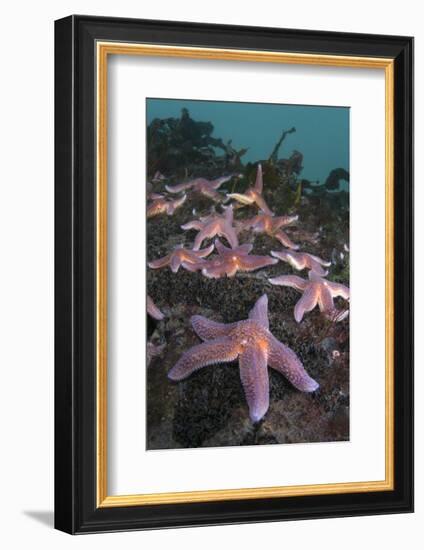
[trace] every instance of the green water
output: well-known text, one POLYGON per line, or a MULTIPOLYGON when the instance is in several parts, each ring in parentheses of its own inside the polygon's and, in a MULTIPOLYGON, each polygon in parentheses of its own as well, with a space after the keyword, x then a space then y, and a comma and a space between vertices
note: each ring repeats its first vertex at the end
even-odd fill
MULTIPOLYGON (((342 168, 349 172, 349 107, 310 106, 300 105, 273 104, 161 99, 147 99, 147 124, 156 118, 180 118, 182 108, 188 109, 191 118, 197 121, 209 121, 214 125, 213 137, 220 138, 225 142, 231 139, 234 149, 249 148, 242 159, 243 163, 267 159, 272 151, 283 130, 295 127, 297 131, 287 136, 279 152, 279 158, 289 158, 295 149, 303 154, 303 172, 299 175, 303 178, 324 183, 331 170, 338 168, 342 168)), ((348 191, 346 181, 342 187, 348 191)))

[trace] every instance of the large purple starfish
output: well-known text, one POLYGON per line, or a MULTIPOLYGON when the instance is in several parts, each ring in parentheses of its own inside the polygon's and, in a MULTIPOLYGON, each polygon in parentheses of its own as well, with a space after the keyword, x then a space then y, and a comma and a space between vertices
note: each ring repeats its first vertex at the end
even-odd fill
POLYGON ((205 178, 200 177, 185 183, 178 184, 174 186, 165 186, 167 190, 171 193, 178 193, 185 190, 191 189, 196 192, 200 193, 209 198, 217 202, 222 201, 224 197, 216 190, 224 183, 228 181, 234 176, 228 174, 228 176, 224 176, 211 181, 205 178))
POLYGON ((272 256, 290 264, 294 268, 299 271, 303 270, 307 268, 313 271, 318 275, 324 277, 329 273, 324 270, 322 266, 327 267, 331 266, 331 262, 327 262, 316 256, 302 252, 295 252, 291 250, 282 250, 280 251, 271 251, 272 256))
POLYGON ((268 256, 250 255, 253 245, 249 244, 245 244, 232 248, 225 247, 218 239, 215 242, 215 247, 218 253, 217 257, 209 259, 199 266, 193 265, 193 269, 201 268, 203 275, 209 278, 219 278, 223 276, 233 277, 239 271, 251 272, 267 266, 276 264, 278 260, 268 256))
POLYGON ((171 253, 161 258, 148 262, 148 266, 153 269, 156 269, 169 266, 174 273, 178 272, 180 266, 190 270, 191 266, 195 265, 200 267, 204 262, 201 261, 212 252, 214 248, 214 244, 212 244, 208 247, 198 251, 186 249, 181 245, 178 245, 171 253))
POLYGON ((171 380, 178 381, 187 377, 200 368, 219 363, 239 360, 240 375, 249 409, 250 419, 254 422, 258 422, 267 412, 269 405, 269 382, 267 366, 271 367, 282 374, 298 389, 305 392, 314 392, 320 385, 308 375, 297 355, 289 348, 277 340, 269 330, 268 309, 268 299, 265 293, 257 302, 249 314, 249 319, 229 324, 218 323, 201 316, 195 316, 191 318, 193 328, 197 334, 204 342, 191 348, 183 354, 173 368, 169 371, 168 375, 171 380))
POLYGON ((295 275, 284 275, 274 278, 268 279, 271 284, 291 287, 303 293, 301 298, 296 304, 294 311, 294 318, 299 324, 303 317, 304 313, 313 310, 317 304, 321 312, 329 319, 336 322, 343 320, 348 315, 349 310, 338 310, 334 305, 333 298, 339 296, 349 301, 350 293, 349 288, 342 284, 329 281, 317 275, 314 271, 309 271, 309 280, 305 280, 295 275))
POLYGON ((217 235, 226 238, 231 247, 234 248, 238 246, 238 239, 233 224, 233 210, 231 205, 225 209, 224 215, 211 214, 198 220, 194 220, 183 225, 180 227, 184 230, 194 229, 199 231, 195 239, 193 249, 196 251, 200 249, 203 241, 207 238, 212 238, 217 235))
POLYGON ((233 193, 227 194, 227 197, 232 198, 241 203, 241 204, 250 205, 255 203, 265 214, 271 215, 273 214, 271 210, 266 203, 262 195, 263 191, 263 184, 262 167, 259 163, 257 170, 257 174, 255 184, 253 187, 248 188, 244 194, 237 193, 233 193))

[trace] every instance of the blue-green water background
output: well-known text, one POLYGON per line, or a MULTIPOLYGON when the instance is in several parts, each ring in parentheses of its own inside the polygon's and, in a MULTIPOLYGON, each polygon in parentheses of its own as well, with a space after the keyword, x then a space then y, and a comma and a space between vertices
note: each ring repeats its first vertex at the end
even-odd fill
MULTIPOLYGON (((220 138, 225 142, 231 139, 234 149, 248 148, 248 152, 242 157, 243 163, 267 159, 284 130, 296 127, 296 132, 287 136, 279 151, 279 158, 288 158, 295 149, 304 155, 301 177, 314 181, 324 183, 331 170, 341 167, 349 172, 349 107, 308 106, 299 105, 248 103, 162 99, 147 99, 147 121, 149 125, 154 118, 180 118, 182 108, 188 109, 191 118, 197 121, 211 122, 214 126, 213 137, 220 138)), ((347 190, 346 181, 342 187, 347 190)))

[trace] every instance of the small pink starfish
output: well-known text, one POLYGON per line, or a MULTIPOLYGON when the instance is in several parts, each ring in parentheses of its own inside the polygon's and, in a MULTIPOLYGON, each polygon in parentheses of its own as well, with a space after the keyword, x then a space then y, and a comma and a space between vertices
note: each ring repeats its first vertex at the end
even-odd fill
POLYGON ((241 204, 250 205, 255 203, 265 214, 272 216, 273 213, 267 205, 262 195, 263 191, 263 184, 262 167, 259 163, 257 171, 256 181, 254 186, 249 188, 244 194, 237 193, 233 193, 227 194, 227 197, 232 198, 241 203, 241 204))
POLYGON ((306 269, 312 270, 318 275, 324 277, 329 273, 325 271, 322 266, 329 267, 332 262, 327 262, 316 256, 307 253, 290 251, 288 250, 282 250, 280 251, 271 251, 272 256, 290 264, 294 268, 299 271, 306 269))
POLYGON ((205 178, 200 177, 185 183, 178 184, 174 186, 165 186, 166 190, 171 193, 178 193, 185 190, 191 189, 196 192, 200 193, 209 198, 217 202, 222 202, 223 196, 216 191, 222 184, 228 181, 234 176, 229 175, 228 176, 224 176, 211 181, 205 178))
POLYGON ((165 213, 170 217, 175 211, 178 208, 184 203, 186 199, 186 195, 184 195, 180 198, 173 200, 168 201, 163 195, 154 193, 149 197, 153 199, 151 203, 147 207, 147 218, 151 218, 160 214, 165 213))
POLYGON ((192 270, 191 267, 195 264, 199 270, 202 263, 206 263, 202 259, 208 256, 214 250, 214 244, 212 244, 208 247, 197 251, 186 249, 181 245, 179 245, 169 254, 159 259, 149 262, 148 265, 151 268, 156 269, 169 266, 174 273, 177 273, 181 265, 182 266, 187 269, 192 270))
POLYGON ((292 225, 298 220, 298 216, 276 216, 262 213, 243 223, 245 228, 251 227, 255 233, 265 233, 268 235, 277 239, 285 246, 292 249, 298 249, 300 245, 294 244, 282 228, 292 225))
POLYGON ((341 284, 326 280, 318 275, 311 270, 308 275, 310 280, 306 280, 294 275, 284 275, 267 280, 274 285, 289 286, 303 293, 303 295, 297 303, 294 309, 294 318, 299 324, 303 317, 304 313, 313 310, 317 304, 321 312, 329 319, 336 322, 343 320, 348 314, 349 310, 341 311, 335 308, 333 298, 339 296, 349 301, 350 293, 349 288, 341 284))
POLYGON ((152 299, 148 294, 147 296, 147 313, 152 317, 157 320, 162 320, 166 317, 165 316, 161 311, 155 304, 152 299))
POLYGON ((212 238, 217 235, 221 237, 225 237, 232 248, 238 247, 238 239, 233 224, 233 210, 231 205, 225 209, 224 215, 211 214, 211 215, 198 220, 194 220, 183 225, 180 227, 184 230, 194 229, 199 231, 195 239, 193 249, 195 251, 199 250, 202 243, 206 238, 212 238))
POLYGON ((266 413, 269 407, 269 380, 267 366, 271 367, 287 378, 299 391, 310 392, 317 390, 319 384, 308 375, 297 355, 289 348, 277 340, 269 330, 268 309, 268 299, 265 293, 257 302, 249 314, 249 318, 238 322, 227 324, 219 323, 198 315, 191 318, 192 325, 196 333, 204 342, 191 348, 183 354, 173 368, 169 371, 168 376, 172 381, 178 381, 186 378, 199 369, 205 366, 239 360, 240 376, 249 409, 249 414, 252 422, 258 422, 266 413))
POLYGON ((199 265, 202 269, 202 273, 205 277, 212 278, 219 278, 223 276, 233 277, 239 271, 250 272, 271 265, 273 265, 279 261, 268 256, 250 255, 253 245, 249 244, 244 244, 234 248, 227 248, 217 239, 215 242, 215 246, 218 253, 218 256, 205 262, 204 266, 199 265))

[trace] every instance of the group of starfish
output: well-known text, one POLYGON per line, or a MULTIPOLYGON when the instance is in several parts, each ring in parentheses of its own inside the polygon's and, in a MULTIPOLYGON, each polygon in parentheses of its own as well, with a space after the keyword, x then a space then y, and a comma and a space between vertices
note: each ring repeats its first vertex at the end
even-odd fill
MULTIPOLYGON (((307 280, 295 275, 283 275, 268 279, 270 284, 292 287, 303 294, 294 307, 294 318, 300 324, 305 313, 314 309, 317 305, 324 316, 332 321, 340 321, 346 317, 348 310, 338 310, 334 304, 334 298, 339 296, 349 301, 349 290, 346 286, 326 279, 326 270, 331 264, 314 255, 299 251, 299 246, 291 241, 284 228, 298 222, 298 216, 275 216, 263 197, 263 176, 261 164, 258 164, 255 184, 244 193, 228 193, 225 200, 233 199, 240 205, 256 205, 259 211, 253 218, 234 222, 233 204, 223 207, 223 214, 213 213, 182 225, 182 230, 197 230, 192 250, 179 245, 167 255, 147 263, 151 269, 169 267, 176 274, 181 267, 191 272, 198 271, 207 278, 233 277, 239 271, 252 271, 284 261, 299 271, 309 269, 307 280), (266 234, 277 239, 285 248, 278 251, 271 251, 271 256, 251 255, 253 244, 239 244, 238 235, 247 230, 266 234), (210 245, 202 249, 203 241, 219 237, 226 240, 229 246, 225 246, 218 238, 210 245), (215 249, 218 254, 210 256, 215 249)), ((279 371, 299 390, 307 392, 315 391, 319 386, 307 373, 300 360, 292 350, 277 340, 269 330, 267 294, 263 294, 249 314, 249 319, 229 324, 217 323, 200 316, 194 316, 191 320, 193 328, 203 342, 185 352, 168 374, 171 380, 182 380, 198 369, 208 365, 239 360, 240 374, 252 422, 258 422, 267 412, 269 404, 269 386, 267 366, 279 371)), ((210 181, 202 177, 172 187, 167 185, 166 190, 173 194, 189 191, 198 192, 218 202, 225 202, 218 190, 223 183, 228 181, 234 176, 226 176, 210 181)), ((175 200, 167 201, 164 196, 150 193, 151 203, 146 211, 156 215, 160 210, 170 215, 186 200, 186 193, 175 200)), ((155 305, 152 299, 147 297, 147 312, 158 321, 165 316, 155 305)))

